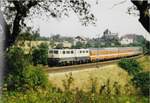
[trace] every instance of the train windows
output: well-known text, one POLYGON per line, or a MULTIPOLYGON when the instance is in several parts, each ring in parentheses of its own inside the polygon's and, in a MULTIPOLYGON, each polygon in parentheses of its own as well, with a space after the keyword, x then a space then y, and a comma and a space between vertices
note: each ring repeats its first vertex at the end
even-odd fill
POLYGON ((82 53, 82 51, 79 52, 82 53))
POLYGON ((67 54, 70 54, 70 51, 67 51, 67 54))
POLYGON ((82 52, 85 53, 85 51, 82 52))
POLYGON ((65 54, 65 51, 63 51, 63 54, 65 54))
POLYGON ((85 52, 88 53, 88 50, 85 52))
POLYGON ((71 54, 73 54, 73 51, 71 51, 71 54))
POLYGON ((54 54, 58 54, 58 50, 56 50, 55 49, 54 54))

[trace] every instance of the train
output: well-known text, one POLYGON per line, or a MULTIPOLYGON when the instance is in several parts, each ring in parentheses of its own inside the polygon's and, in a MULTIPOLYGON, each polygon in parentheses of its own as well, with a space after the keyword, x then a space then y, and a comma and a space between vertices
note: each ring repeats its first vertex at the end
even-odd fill
POLYGON ((93 62, 97 62, 106 60, 110 60, 114 59, 127 57, 139 55, 143 53, 143 51, 142 47, 110 47, 106 48, 96 48, 80 49, 49 49, 48 54, 48 65, 51 66, 63 66, 67 65, 80 64, 93 62))

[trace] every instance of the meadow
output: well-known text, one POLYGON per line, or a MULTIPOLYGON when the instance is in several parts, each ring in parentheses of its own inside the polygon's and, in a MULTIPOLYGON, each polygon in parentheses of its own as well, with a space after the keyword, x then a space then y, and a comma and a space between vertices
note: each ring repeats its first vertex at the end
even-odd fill
POLYGON ((138 61, 143 69, 145 70, 143 71, 150 71, 150 56, 145 56, 143 57, 138 59, 138 61))
MULTIPOLYGON (((149 98, 145 96, 141 95, 138 94, 139 90, 139 89, 134 86, 131 81, 133 77, 130 75, 123 69, 119 67, 117 63, 105 66, 95 66, 95 68, 81 70, 69 72, 54 73, 50 73, 48 74, 49 82, 50 83, 48 87, 44 88, 31 88, 24 92, 10 91, 6 89, 8 88, 3 88, 3 95, 0 99, 0 103, 149 103, 149 98)), ((149 64, 150 56, 144 56, 146 57, 139 58, 138 61, 141 66, 143 66, 144 71, 149 71, 149 64)))
MULTIPOLYGON (((65 80, 66 79, 68 75, 73 75, 71 76, 75 79, 74 80, 71 87, 72 87, 72 89, 78 88, 83 90, 86 91, 88 90, 91 83, 91 80, 96 80, 97 90, 99 90, 101 86, 107 82, 109 79, 111 86, 116 82, 119 84, 121 90, 122 89, 122 94, 126 94, 127 91, 130 87, 130 92, 135 92, 135 89, 130 82, 130 81, 132 78, 132 76, 129 76, 127 72, 120 67, 119 67, 117 63, 109 65, 100 67, 102 66, 98 65, 100 66, 95 66, 95 68, 86 69, 82 70, 68 72, 54 73, 50 73, 48 74, 49 78, 49 80, 52 84, 53 85, 62 89, 64 89, 63 86, 63 80, 65 80)), ((144 70, 145 71, 150 71, 150 56, 145 56, 143 57, 137 59, 137 60, 144 70)))

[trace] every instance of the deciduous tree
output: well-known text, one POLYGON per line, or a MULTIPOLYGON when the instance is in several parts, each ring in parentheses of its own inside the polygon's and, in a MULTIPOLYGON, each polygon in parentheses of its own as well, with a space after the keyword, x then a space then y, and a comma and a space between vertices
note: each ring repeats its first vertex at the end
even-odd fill
MULTIPOLYGON (((76 13, 79 18, 79 19, 83 25, 86 25, 90 23, 95 24, 96 19, 95 19, 94 15, 90 12, 91 5, 84 0, 43 0, 45 1, 39 0, 7 0, 7 2, 3 0, 3 1, 5 5, 5 13, 7 17, 8 23, 10 28, 10 32, 9 35, 6 35, 6 47, 12 46, 17 37, 21 31, 26 25, 26 23, 24 22, 26 18, 32 15, 39 14, 43 14, 40 12, 46 12, 46 15, 49 16, 56 18, 64 16, 69 16, 69 11, 74 11, 72 12, 76 13)), ((136 6, 140 13, 140 17, 139 20, 145 29, 149 32, 149 20, 150 16, 149 11, 150 5, 148 2, 148 0, 131 0, 132 3, 136 6)))
POLYGON ((149 23, 150 17, 149 11, 150 7, 150 2, 147 2, 150 0, 131 0, 131 1, 137 8, 138 11, 139 9, 140 16, 139 21, 148 32, 150 32, 150 28, 149 25, 150 21, 149 23))
POLYGON ((83 25, 86 25, 90 23, 95 24, 95 20, 96 20, 94 16, 90 11, 90 7, 92 7, 86 1, 82 0, 43 0, 45 1, 41 0, 7 0, 7 2, 5 1, 3 1, 5 5, 5 13, 7 17, 8 23, 10 27, 10 34, 6 36, 6 47, 12 46, 15 41, 17 37, 23 28, 26 27, 25 19, 30 16, 33 15, 38 14, 42 14, 42 12, 45 12, 46 16, 50 16, 55 18, 59 18, 65 16, 69 16, 69 11, 74 11, 72 12, 76 13, 79 18, 79 19, 83 25))

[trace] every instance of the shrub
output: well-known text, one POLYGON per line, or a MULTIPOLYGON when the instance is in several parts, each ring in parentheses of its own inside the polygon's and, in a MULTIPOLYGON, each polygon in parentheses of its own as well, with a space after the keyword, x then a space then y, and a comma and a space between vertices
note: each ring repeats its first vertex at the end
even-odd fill
POLYGON ((7 88, 10 89, 14 90, 15 89, 21 86, 22 86, 22 80, 23 82, 22 78, 23 76, 22 72, 23 74, 23 70, 25 70, 29 64, 29 60, 27 56, 23 54, 25 53, 23 51, 21 48, 15 47, 11 47, 13 48, 9 48, 6 54, 7 66, 6 80, 7 88))
POLYGON ((133 59, 122 59, 122 60, 118 62, 120 63, 118 63, 120 67, 126 70, 130 75, 134 75, 140 72, 142 69, 137 61, 133 59))
POLYGON ((17 47, 13 47, 8 50, 6 55, 8 70, 5 80, 5 83, 8 90, 22 91, 26 90, 30 88, 34 88, 38 86, 41 87, 45 86, 47 81, 47 78, 45 74, 42 70, 42 68, 38 67, 31 66, 30 63, 30 57, 24 54, 23 50, 22 49, 17 47))
POLYGON ((15 73, 19 75, 22 71, 24 69, 29 65, 29 57, 23 53, 25 52, 20 48, 16 47, 11 47, 13 48, 9 48, 6 54, 7 68, 8 68, 7 72, 10 73, 14 73, 15 75, 15 73))
POLYGON ((149 79, 150 75, 150 72, 142 72, 137 74, 136 74, 133 79, 132 79, 135 85, 140 88, 143 95, 148 96, 150 95, 149 91, 150 87, 150 77, 149 79))
POLYGON ((7 80, 7 88, 10 90, 21 91, 25 91, 29 89, 37 89, 39 87, 40 89, 40 87, 44 88, 47 87, 48 81, 48 79, 46 75, 43 70, 39 67, 35 67, 31 65, 29 66, 20 73, 20 75, 16 74, 9 74, 7 80))
POLYGON ((25 80, 25 85, 27 85, 27 86, 32 88, 41 87, 46 87, 48 83, 48 78, 44 71, 43 71, 41 67, 36 67, 31 65, 26 69, 24 70, 23 75, 23 76, 25 80))
POLYGON ((36 48, 33 49, 32 54, 32 58, 34 65, 40 64, 47 65, 48 53, 48 45, 44 43, 41 44, 36 48))

